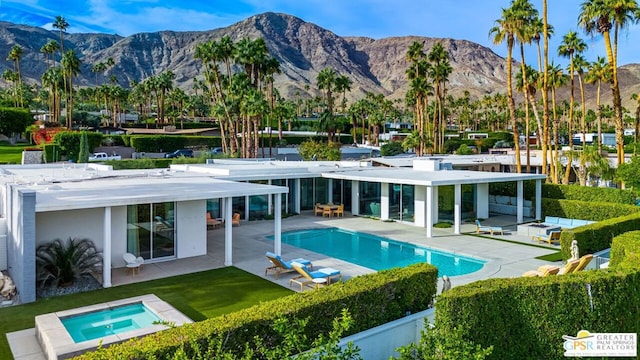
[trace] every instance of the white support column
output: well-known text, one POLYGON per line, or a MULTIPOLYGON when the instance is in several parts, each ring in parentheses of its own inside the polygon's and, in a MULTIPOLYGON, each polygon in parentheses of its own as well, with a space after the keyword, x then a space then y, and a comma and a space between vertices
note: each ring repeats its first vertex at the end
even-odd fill
POLYGON ((300 178, 298 178, 291 181, 295 181, 294 186, 294 211, 297 215, 301 213, 301 182, 300 178))
POLYGON ((250 214, 250 198, 249 196, 245 196, 245 216, 244 220, 247 221, 249 220, 250 214))
POLYGON ((433 187, 433 192, 431 205, 432 209, 432 224, 439 222, 439 189, 438 185, 433 187))
POLYGON ((277 255, 281 255, 281 212, 282 214, 281 207, 281 196, 283 196, 279 193, 275 194, 274 225, 274 251, 277 255))
POLYGON ((434 201, 434 188, 431 186, 426 186, 426 225, 425 223, 426 229, 427 238, 432 238, 433 221, 434 213, 432 205, 434 201))
MULTIPOLYGON (((268 214, 271 215, 272 213, 272 205, 273 207, 272 197, 270 196, 268 196, 268 214)), ((272 181, 270 178, 268 181, 268 185, 272 185, 272 181)))
POLYGON ((352 184, 352 214, 354 215, 358 215, 360 214, 359 203, 360 194, 359 193, 360 188, 359 187, 359 181, 353 179, 352 184))
POLYGON ((111 273, 112 242, 112 230, 111 232, 112 216, 111 207, 104 207, 104 215, 103 236, 104 240, 103 257, 103 287, 108 288, 112 286, 111 273))
POLYGON ((519 224, 523 223, 523 181, 521 180, 517 182, 517 224, 519 224))
POLYGON ((226 202, 226 198, 220 198, 220 218, 225 219, 226 217, 226 208, 225 204, 226 202))
POLYGON ((414 225, 422 227, 426 227, 426 211, 428 204, 426 197, 426 191, 427 187, 422 185, 415 185, 414 190, 414 225))
POLYGON ((542 181, 541 179, 537 179, 535 185, 535 198, 536 202, 535 207, 535 219, 537 220, 541 220, 542 218, 541 202, 542 196, 542 181))
POLYGON ((489 218, 489 183, 478 183, 476 189, 476 218, 481 219, 485 219, 489 218))
POLYGON ((224 233, 225 251, 224 249, 225 255, 224 266, 231 266, 232 264, 232 214, 232 199, 232 197, 225 198, 225 229, 224 233))
POLYGON ((328 190, 328 203, 334 203, 333 194, 333 179, 328 179, 327 192, 328 190))
POLYGON ((455 184, 454 187, 454 234, 461 234, 461 195, 462 191, 461 188, 461 184, 455 184))
POLYGON ((380 218, 382 220, 388 220, 389 218, 389 203, 390 205, 389 196, 389 183, 383 183, 385 182, 381 183, 381 200, 380 207, 381 211, 380 218))

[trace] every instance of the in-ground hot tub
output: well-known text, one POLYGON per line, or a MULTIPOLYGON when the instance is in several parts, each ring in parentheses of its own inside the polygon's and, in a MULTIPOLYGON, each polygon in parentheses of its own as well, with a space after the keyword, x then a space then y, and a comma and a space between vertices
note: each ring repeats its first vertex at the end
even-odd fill
POLYGON ((163 323, 171 323, 177 327, 193 321, 153 294, 141 296, 64 311, 36 316, 35 321, 36 334, 39 342, 47 359, 63 359, 79 355, 87 351, 94 350, 99 346, 104 347, 130 339, 154 333, 169 328, 163 323))

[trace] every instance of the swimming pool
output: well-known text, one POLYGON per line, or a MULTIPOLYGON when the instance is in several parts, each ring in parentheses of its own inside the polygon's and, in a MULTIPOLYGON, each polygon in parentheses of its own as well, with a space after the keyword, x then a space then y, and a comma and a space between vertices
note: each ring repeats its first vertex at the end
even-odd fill
POLYGON ((426 262, 439 268, 439 276, 452 276, 468 274, 480 270, 483 266, 485 261, 455 254, 388 239, 369 234, 354 232, 336 228, 324 228, 287 232, 282 233, 282 243, 309 250, 375 270, 383 270, 395 267, 401 267, 421 262, 426 262))
POLYGON ((67 318, 61 319, 62 323, 76 343, 142 328, 150 326, 161 319, 140 302, 132 304, 79 315, 71 316, 67 318))

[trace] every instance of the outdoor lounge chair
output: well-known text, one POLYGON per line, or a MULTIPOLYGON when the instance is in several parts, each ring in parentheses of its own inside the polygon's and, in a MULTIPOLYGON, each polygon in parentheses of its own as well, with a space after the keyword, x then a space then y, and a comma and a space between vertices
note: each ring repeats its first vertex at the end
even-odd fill
POLYGON ((555 243, 560 244, 560 241, 561 231, 552 231, 548 234, 541 234, 532 236, 532 241, 536 239, 539 243, 542 242, 546 242, 550 245, 555 243))
MULTIPOLYGON (((579 265, 579 260, 570 260, 561 268, 557 274, 557 275, 561 275, 569 273, 574 272, 575 268, 579 265)), ((542 265, 536 270, 541 272, 546 270, 548 268, 557 267, 553 265, 542 265)))
POLYGON ((140 257, 141 256, 136 257, 134 254, 128 253, 124 253, 123 256, 123 260, 125 261, 126 265, 127 268, 133 270, 133 269, 138 270, 142 269, 142 267, 144 263, 144 258, 140 257))
POLYGON ((206 212, 207 228, 210 229, 215 229, 219 227, 223 224, 223 222, 217 219, 213 218, 209 212, 206 212))
POLYGON ((480 221, 476 219, 476 232, 477 234, 484 233, 489 233, 490 235, 494 235, 494 233, 498 233, 502 235, 504 234, 504 230, 500 227, 496 226, 485 226, 481 225, 480 221))
POLYGON ((303 264, 295 262, 290 263, 293 267, 300 275, 290 279, 290 288, 293 283, 300 285, 300 290, 303 290, 304 286, 308 286, 312 288, 317 288, 321 285, 327 285, 331 283, 332 279, 339 278, 337 279, 342 280, 342 275, 340 271, 332 268, 322 268, 316 271, 311 271, 303 264))
POLYGON ((265 277, 269 270, 274 270, 275 278, 278 278, 279 274, 287 272, 296 271, 290 263, 294 262, 300 263, 311 268, 313 267, 312 263, 308 260, 303 258, 297 258, 290 261, 285 261, 278 255, 274 253, 270 252, 266 252, 266 256, 273 265, 268 267, 265 270, 265 277))
POLYGON ((536 270, 532 270, 528 271, 523 274, 523 277, 537 277, 535 276, 541 277, 559 274, 560 268, 556 266, 542 266, 536 270))
POLYGON ((589 263, 590 263, 593 258, 593 254, 586 254, 581 257, 578 261, 579 262, 577 266, 575 268, 572 273, 575 273, 584 270, 589 263))

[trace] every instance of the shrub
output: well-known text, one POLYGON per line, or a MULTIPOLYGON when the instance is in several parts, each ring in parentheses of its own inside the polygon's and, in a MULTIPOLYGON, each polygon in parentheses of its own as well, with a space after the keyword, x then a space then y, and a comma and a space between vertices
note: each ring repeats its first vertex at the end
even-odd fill
POLYGON ((305 160, 322 160, 337 161, 341 159, 340 150, 340 143, 330 143, 328 144, 316 142, 312 140, 310 140, 301 144, 299 150, 300 156, 305 160))
POLYGON ((380 153, 381 156, 393 156, 404 153, 401 142, 394 141, 385 144, 381 146, 380 153))
POLYGON ((65 244, 59 239, 54 240, 53 242, 41 245, 36 250, 36 277, 43 287, 45 285, 60 286, 68 286, 83 275, 92 273, 102 264, 102 257, 91 240, 87 239, 77 239, 69 238, 65 244))
POLYGON ((170 358, 178 349, 188 347, 194 342, 207 349, 210 342, 223 341, 226 348, 235 354, 240 354, 245 350, 246 344, 252 344, 256 336, 263 339, 265 346, 272 348, 284 341, 271 327, 278 318, 295 319, 310 319, 303 335, 309 338, 331 331, 333 319, 339 317, 346 308, 353 318, 353 326, 345 335, 357 333, 402 317, 408 312, 417 312, 427 309, 432 303, 436 292, 437 268, 425 263, 420 263, 404 268, 397 268, 361 276, 313 291, 298 293, 276 300, 262 303, 253 307, 219 317, 171 329, 107 348, 102 351, 81 355, 80 359, 111 359, 170 358))
MULTIPOLYGON (((60 132, 55 135, 53 142, 59 145, 63 149, 66 154, 68 159, 71 160, 77 161, 80 151, 80 145, 82 133, 80 132, 63 131, 65 132, 60 132)), ((89 152, 92 152, 94 148, 101 145, 103 135, 99 133, 89 132, 85 132, 88 142, 89 148, 89 152)))
POLYGON ((144 169, 165 168, 169 168, 169 164, 171 164, 173 159, 155 159, 146 158, 142 159, 130 159, 105 161, 105 165, 112 165, 114 170, 129 169, 144 169))
POLYGON ((592 253, 611 247, 612 242, 614 237, 630 231, 640 230, 640 211, 629 215, 605 220, 592 224, 562 231, 561 236, 561 249, 564 260, 571 258, 570 247, 573 239, 577 240, 581 255, 592 253))
POLYGON ((554 216, 595 221, 601 221, 640 212, 640 207, 633 205, 629 205, 616 203, 602 202, 593 202, 573 200, 563 200, 542 198, 542 207, 544 210, 544 216, 554 216))

